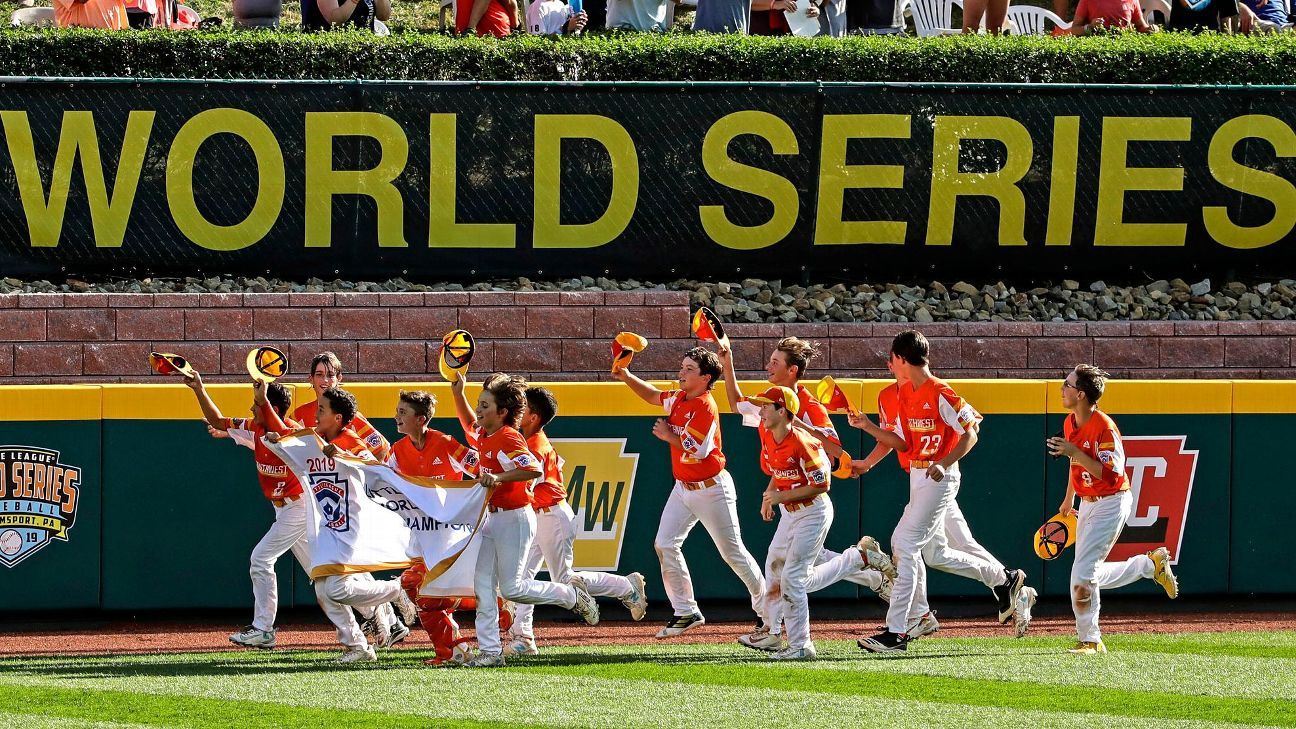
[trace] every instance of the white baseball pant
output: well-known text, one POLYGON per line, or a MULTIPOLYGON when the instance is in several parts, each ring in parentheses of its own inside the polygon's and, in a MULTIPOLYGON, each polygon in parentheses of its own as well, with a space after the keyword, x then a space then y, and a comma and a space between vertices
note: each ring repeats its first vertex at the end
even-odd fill
POLYGON ((705 489, 688 490, 677 480, 663 509, 654 543, 661 565, 664 586, 676 616, 700 613, 694 594, 690 574, 682 552, 683 543, 694 526, 700 521, 714 542, 722 557, 748 589, 753 610, 768 624, 764 601, 765 585, 760 566, 742 542, 736 508, 736 493, 732 477, 723 469, 715 478, 716 484, 705 489))
POLYGON ((386 605, 397 599, 401 592, 400 579, 396 578, 385 580, 376 580, 368 572, 342 575, 330 575, 315 581, 315 591, 319 602, 336 626, 339 640, 347 648, 363 647, 368 644, 353 614, 345 606, 355 607, 362 615, 368 616, 375 610, 383 616, 384 622, 392 623, 386 616, 392 609, 386 605), (336 617, 330 612, 329 603, 337 604, 340 612, 336 617))
MULTIPOLYGON (((1006 578, 1005 566, 985 549, 973 536, 956 499, 962 481, 956 481, 953 486, 953 494, 939 531, 923 551, 924 562, 929 567, 981 582, 989 588, 1003 584, 1006 578)), ((930 610, 925 587, 921 594, 915 594, 909 617, 910 625, 914 623, 930 610)))
MULTIPOLYGON (((574 542, 580 532, 577 518, 567 501, 562 501, 557 505, 536 511, 536 533, 527 558, 524 574, 528 579, 534 579, 544 564, 551 581, 567 585, 573 575, 583 578, 591 595, 598 597, 628 598, 634 589, 627 577, 607 572, 573 571, 574 542)), ((534 605, 518 604, 510 635, 534 639, 533 622, 534 605)))
POLYGON ((914 468, 910 470, 910 499, 892 534, 893 557, 897 572, 887 616, 887 629, 895 633, 907 633, 914 601, 926 605, 926 569, 923 558, 923 551, 941 531, 945 516, 957 492, 960 476, 956 463, 947 471, 940 482, 927 478, 926 469, 914 468))
POLYGON ((529 505, 522 508, 488 513, 478 535, 481 540, 475 572, 475 593, 478 605, 475 622, 478 645, 482 654, 502 654, 502 649, 498 621, 497 589, 502 598, 521 604, 547 604, 572 609, 576 602, 576 591, 568 585, 534 580, 525 573, 527 557, 536 532, 536 514, 529 505))
POLYGON ((780 506, 780 519, 768 551, 766 563, 767 611, 771 633, 779 634, 781 621, 785 621, 789 648, 805 648, 810 642, 808 595, 844 579, 848 575, 863 569, 864 562, 858 550, 853 548, 827 563, 817 563, 833 519, 834 511, 831 501, 826 495, 819 495, 813 503, 794 512, 780 506))
MULTIPOLYGON (((291 550, 297 562, 309 573, 311 562, 306 536, 306 521, 311 512, 303 497, 278 507, 274 507, 275 520, 250 555, 250 572, 254 601, 254 616, 252 625, 259 630, 268 631, 273 629, 277 614, 277 580, 274 568, 276 562, 284 553, 291 550)), ((353 621, 346 606, 319 598, 320 607, 337 629, 340 640, 347 623, 353 621)))
POLYGON ((1073 610, 1076 617, 1078 640, 1088 642, 1096 642, 1102 638, 1098 623, 1100 608, 1100 590, 1120 587, 1155 575, 1155 565, 1148 555, 1138 555, 1121 562, 1111 563, 1105 561, 1120 535, 1134 507, 1132 492, 1128 490, 1091 502, 1082 501, 1079 508, 1075 557, 1070 579, 1073 610))

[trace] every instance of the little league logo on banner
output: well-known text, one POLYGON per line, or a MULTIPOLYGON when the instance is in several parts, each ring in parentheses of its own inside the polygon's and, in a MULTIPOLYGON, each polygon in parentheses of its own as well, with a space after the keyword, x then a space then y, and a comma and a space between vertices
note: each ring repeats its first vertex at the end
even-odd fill
POLYGON ((1125 436, 1123 440, 1126 458, 1126 472, 1131 484, 1135 505, 1120 538, 1108 557, 1108 561, 1120 561, 1162 546, 1169 550, 1172 563, 1177 563, 1180 554, 1199 451, 1186 449, 1186 436, 1125 436))
POLYGON ((68 531, 74 524, 80 493, 81 470, 77 467, 59 463, 59 451, 30 446, 0 445, 0 564, 12 567, 49 544, 54 539, 68 541, 68 531))
POLYGON ((580 570, 617 570, 625 534, 639 455, 625 452, 626 438, 598 439, 567 439, 555 438, 550 441, 564 461, 564 470, 569 503, 576 515, 579 531, 574 547, 574 568, 580 570))

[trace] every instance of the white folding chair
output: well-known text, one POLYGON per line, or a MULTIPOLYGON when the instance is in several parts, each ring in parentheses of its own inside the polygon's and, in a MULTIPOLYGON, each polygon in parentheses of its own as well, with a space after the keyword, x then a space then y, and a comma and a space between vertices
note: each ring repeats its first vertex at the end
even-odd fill
POLYGON ((952 15, 954 0, 903 0, 903 12, 913 19, 916 36, 925 37, 961 34, 961 28, 953 28, 952 15))
POLYGON ((24 7, 13 11, 11 18, 11 25, 27 27, 54 27, 56 23, 54 8, 49 7, 24 7))
POLYGON ((439 9, 437 19, 439 28, 444 28, 446 23, 445 17, 448 9, 450 13, 450 23, 452 27, 454 26, 455 6, 455 0, 440 0, 439 9))
POLYGON ((1154 23, 1167 24, 1171 11, 1170 3, 1166 0, 1141 0, 1140 5, 1146 22, 1150 24, 1154 23), (1153 13, 1159 13, 1159 18, 1154 18, 1153 13))
POLYGON ((1006 16, 1014 34, 1025 35, 1046 35, 1052 32, 1046 27, 1046 23, 1050 23, 1058 28, 1069 29, 1071 24, 1052 12, 1042 7, 1026 5, 1010 5, 1006 16))

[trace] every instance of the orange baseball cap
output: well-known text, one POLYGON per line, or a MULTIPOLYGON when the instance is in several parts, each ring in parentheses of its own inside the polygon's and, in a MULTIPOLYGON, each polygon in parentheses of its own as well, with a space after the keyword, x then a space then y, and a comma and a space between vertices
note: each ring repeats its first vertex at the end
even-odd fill
POLYGON ((789 388, 782 386, 773 386, 758 395, 747 397, 748 402, 760 405, 772 404, 782 406, 795 416, 799 411, 799 401, 795 392, 789 388))

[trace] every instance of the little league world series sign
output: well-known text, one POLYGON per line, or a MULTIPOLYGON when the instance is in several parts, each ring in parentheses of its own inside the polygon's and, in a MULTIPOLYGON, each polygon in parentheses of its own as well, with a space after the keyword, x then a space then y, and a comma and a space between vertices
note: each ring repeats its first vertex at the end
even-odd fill
POLYGON ((78 467, 60 463, 60 452, 38 447, 5 445, 0 447, 0 564, 10 568, 57 540, 68 541, 70 529, 74 526, 80 495, 81 471, 78 467))
POLYGON ((598 274, 657 278, 883 271, 931 274, 946 266, 969 278, 1049 269, 1096 275, 1160 265, 1168 254, 1202 267, 1241 269, 1290 265, 1296 222, 1296 115, 1284 89, 762 84, 615 84, 571 85, 355 82, 128 82, 108 81, 0 83, 0 262, 16 274, 121 270, 187 275, 196 271, 358 277, 564 276, 598 274))

